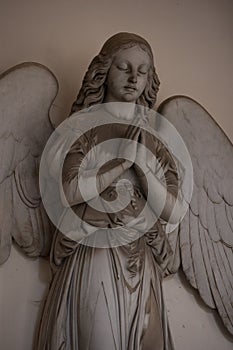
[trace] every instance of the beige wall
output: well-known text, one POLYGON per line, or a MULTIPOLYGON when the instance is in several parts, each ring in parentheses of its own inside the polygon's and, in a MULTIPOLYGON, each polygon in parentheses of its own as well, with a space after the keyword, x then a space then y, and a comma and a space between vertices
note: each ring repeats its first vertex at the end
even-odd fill
MULTIPOLYGON (((60 91, 57 101, 57 110, 56 119, 60 120, 68 113, 71 103, 75 97, 88 64, 107 37, 119 31, 131 31, 139 34, 148 39, 152 46, 161 83, 159 102, 173 94, 183 94, 191 96, 203 105, 223 128, 229 137, 233 140, 233 68, 233 0, 227 0, 120 0, 116 1, 110 0, 43 0, 39 1, 31 0, 0 0, 0 45, 1 51, 0 72, 16 64, 26 61, 35 61, 46 65, 54 72, 60 82, 60 91)), ((0 270, 0 300, 1 304, 0 323, 1 349, 6 350, 31 350, 32 338, 42 297, 46 288, 49 277, 47 266, 43 260, 32 261, 20 255, 14 249, 11 258, 0 270)), ((214 313, 205 308, 192 290, 185 285, 180 276, 164 282, 164 285, 172 331, 177 350, 189 349, 201 350, 205 349, 217 350, 221 349, 228 350, 232 349, 233 343, 222 330, 214 313)))

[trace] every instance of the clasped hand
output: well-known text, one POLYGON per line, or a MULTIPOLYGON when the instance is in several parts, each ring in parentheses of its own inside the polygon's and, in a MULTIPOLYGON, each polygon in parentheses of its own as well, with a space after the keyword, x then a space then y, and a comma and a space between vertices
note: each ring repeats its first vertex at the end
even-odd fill
POLYGON ((147 164, 147 159, 149 150, 147 150, 146 145, 146 132, 138 126, 130 125, 127 129, 125 136, 121 144, 118 154, 119 158, 123 158, 127 164, 127 168, 133 166, 138 176, 141 176, 149 171, 147 164))

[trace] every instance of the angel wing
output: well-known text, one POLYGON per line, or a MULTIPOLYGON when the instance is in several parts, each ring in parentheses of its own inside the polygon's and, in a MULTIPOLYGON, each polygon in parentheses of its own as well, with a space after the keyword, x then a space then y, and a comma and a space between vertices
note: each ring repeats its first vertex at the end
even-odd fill
POLYGON ((46 142, 53 130, 49 117, 48 112, 58 90, 58 84, 54 75, 44 66, 34 63, 24 63, 10 69, 0 76, 0 119, 1 123, 0 136, 0 216, 1 223, 0 232, 0 263, 5 262, 9 256, 13 239, 24 251, 27 255, 32 256, 46 255, 50 244, 51 234, 54 229, 47 216, 42 204, 39 188, 39 160, 46 142))
POLYGON ((194 176, 193 193, 189 209, 179 227, 179 243, 182 268, 190 284, 199 291, 200 296, 210 308, 216 308, 225 326, 232 335, 233 333, 233 188, 233 146, 225 134, 203 107, 193 100, 184 96, 174 96, 164 101, 159 107, 158 112, 167 118, 176 128, 182 137, 189 151, 193 165, 194 176))

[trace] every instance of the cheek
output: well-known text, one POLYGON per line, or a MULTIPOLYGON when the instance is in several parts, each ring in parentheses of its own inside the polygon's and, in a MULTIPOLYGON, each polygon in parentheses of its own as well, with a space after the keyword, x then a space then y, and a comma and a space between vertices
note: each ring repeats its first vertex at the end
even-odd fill
POLYGON ((109 81, 109 83, 112 89, 116 91, 118 91, 124 84, 125 79, 124 78, 120 73, 119 75, 115 75, 114 78, 109 81))
POLYGON ((141 77, 139 82, 140 90, 142 90, 142 92, 145 88, 147 83, 147 76, 142 76, 144 77, 141 77))
POLYGON ((117 93, 119 89, 119 83, 117 78, 115 78, 115 79, 111 81, 110 86, 111 91, 117 93))

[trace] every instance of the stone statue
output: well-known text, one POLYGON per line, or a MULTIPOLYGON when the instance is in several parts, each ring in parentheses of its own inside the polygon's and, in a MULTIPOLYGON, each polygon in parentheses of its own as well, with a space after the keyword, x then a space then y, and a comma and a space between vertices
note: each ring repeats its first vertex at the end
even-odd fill
MULTIPOLYGON (((63 184, 65 195, 73 209, 85 221, 96 227, 119 229, 115 235, 125 234, 129 237, 137 231, 146 231, 146 226, 152 213, 148 212, 138 220, 139 214, 145 205, 146 180, 153 182, 150 186, 154 213, 158 211, 162 198, 168 196, 161 216, 164 221, 169 219, 177 193, 177 178, 174 162, 160 140, 152 139, 139 126, 110 123, 112 113, 120 120, 130 118, 131 108, 134 116, 134 104, 138 102, 146 107, 152 107, 155 101, 159 83, 154 67, 151 49, 145 40, 135 34, 119 33, 106 42, 98 56, 94 58, 84 79, 80 93, 72 108, 72 112, 102 102, 106 103, 106 114, 110 124, 94 128, 74 142, 66 157, 63 168, 63 184), (110 201, 117 196, 117 180, 129 180, 131 185, 123 181, 119 189, 130 196, 130 203, 123 209, 113 213, 107 213, 95 210, 85 203, 82 195, 78 189, 78 181, 82 182, 82 189, 88 193, 90 201, 96 194, 91 192, 93 176, 87 164, 82 166, 82 161, 94 145, 116 138, 130 138, 133 142, 128 144, 120 157, 125 160, 113 160, 97 174, 97 190, 105 200, 110 201), (161 159, 161 163, 165 170, 165 179, 170 192, 146 165, 146 155, 139 148, 140 142, 150 147, 161 159), (137 157, 145 161, 141 168, 135 167, 137 157), (124 106, 115 105, 115 102, 121 102, 124 106), (146 179, 144 173, 149 172, 146 179)), ((38 339, 38 349, 101 349, 126 349, 131 350, 148 349, 173 349, 169 331, 161 286, 161 279, 167 268, 171 255, 171 249, 166 235, 159 220, 155 220, 154 224, 145 235, 127 244, 120 242, 117 246, 102 248, 96 241, 93 248, 88 236, 82 243, 71 239, 60 232, 56 233, 51 251, 51 261, 55 273, 45 307, 38 339)), ((68 138, 62 133, 52 151, 54 160, 68 138)), ((103 157, 103 153, 98 152, 93 160, 103 157)), ((81 120, 78 126, 82 129, 81 120)), ((53 160, 49 165, 53 168, 53 160)), ((67 219, 64 214, 63 222, 67 219)))
MULTIPOLYGON (((198 289, 202 298, 210 307, 217 308, 228 330, 233 333, 232 288, 232 260, 233 232, 232 198, 229 188, 232 179, 226 170, 232 154, 232 145, 203 108, 189 98, 177 97, 165 101, 158 110, 174 123, 184 139, 194 163, 194 193, 191 201, 180 190, 187 172, 182 166, 182 156, 174 156, 170 137, 164 143, 159 134, 152 135, 148 130, 150 109, 154 106, 159 86, 159 80, 154 67, 152 50, 146 40, 137 35, 129 33, 119 33, 108 39, 90 65, 77 98, 72 107, 72 116, 67 120, 71 123, 75 120, 75 126, 69 124, 77 138, 67 146, 67 134, 59 132, 47 154, 47 166, 51 177, 56 178, 60 155, 64 157, 62 169, 62 188, 59 193, 64 206, 55 229, 46 216, 41 200, 46 191, 38 192, 38 159, 52 129, 44 120, 37 132, 40 136, 31 155, 28 151, 33 149, 34 135, 15 144, 10 132, 7 141, 13 145, 15 154, 14 162, 5 166, 2 178, 8 200, 15 217, 15 225, 4 230, 10 222, 12 216, 6 216, 1 233, 1 262, 5 261, 9 255, 12 236, 28 255, 42 255, 47 253, 49 248, 53 278, 46 301, 36 342, 36 349, 67 349, 89 350, 107 349, 128 350, 173 349, 164 303, 161 283, 164 276, 178 269, 181 255, 183 269, 192 286, 198 289), (197 126, 204 123, 212 135, 214 131, 223 149, 217 160, 217 146, 211 150, 212 141, 203 139, 197 126), (109 122, 99 127, 98 122, 85 132, 83 121, 88 119, 95 122, 96 115, 109 122), (96 146, 113 139, 117 141, 112 149, 100 148, 93 152, 96 146), (103 202, 106 210, 95 209, 96 189, 103 202), (71 219, 72 213, 81 219, 82 225, 76 227, 71 219), (183 201, 187 204, 188 211, 183 220, 181 214, 183 201), (175 226, 173 233, 166 234, 168 224, 175 226), (127 205, 122 207, 118 200, 126 200, 127 205), (111 210, 116 202, 118 210, 111 210), (226 161, 223 156, 226 152, 229 157, 226 161), (108 153, 112 153, 112 158, 108 159, 108 153), (63 232, 68 224, 69 230, 63 232), (102 157, 107 161, 102 164, 102 157), (219 170, 217 164, 223 166, 219 170)), ((45 109, 54 98, 56 82, 51 80, 48 100, 44 101, 45 109)))

